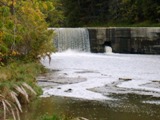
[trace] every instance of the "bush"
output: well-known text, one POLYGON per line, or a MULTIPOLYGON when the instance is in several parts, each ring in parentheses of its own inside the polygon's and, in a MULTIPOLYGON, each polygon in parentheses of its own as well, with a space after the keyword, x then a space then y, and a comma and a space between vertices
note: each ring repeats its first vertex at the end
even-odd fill
POLYGON ((40 119, 41 120, 71 120, 71 117, 69 117, 61 116, 61 117, 54 114, 52 115, 51 116, 46 114, 47 115, 43 115, 40 119))
POLYGON ((29 1, 18 1, 13 4, 10 3, 12 2, 4 2, 4 4, 0 5, 0 34, 0 64, 5 63, 9 60, 13 58, 19 59, 26 58, 31 60, 35 60, 38 54, 45 54, 48 52, 53 52, 54 50, 52 38, 53 38, 53 32, 52 30, 48 30, 48 26, 45 20, 45 15, 41 12, 39 1, 37 0, 32 1, 28 0, 29 1))

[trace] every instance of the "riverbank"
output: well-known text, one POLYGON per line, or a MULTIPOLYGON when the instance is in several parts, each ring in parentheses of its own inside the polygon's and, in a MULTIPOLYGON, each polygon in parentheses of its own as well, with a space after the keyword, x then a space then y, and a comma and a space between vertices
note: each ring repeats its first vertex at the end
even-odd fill
MULTIPOLYGON (((141 103, 141 101, 150 99, 150 97, 140 96, 131 94, 119 95, 117 94, 113 96, 120 99, 116 101, 108 101, 108 100, 103 102, 97 101, 84 100, 65 97, 59 97, 55 96, 44 98, 40 98, 33 102, 23 110, 26 112, 22 114, 22 120, 42 120, 38 118, 41 116, 44 115, 50 116, 46 118, 52 118, 50 117, 54 115, 63 116, 75 118, 79 117, 86 118, 89 120, 159 120, 160 118, 160 114, 159 116, 160 110, 160 106, 155 104, 143 103, 141 103)), ((72 119, 75 120, 82 120, 80 119, 72 119)), ((51 120, 49 119, 44 119, 47 120, 51 120)), ((69 120, 73 120, 71 119, 66 119, 69 120)), ((59 120, 60 119, 55 119, 57 120, 59 120)), ((50 119, 53 120, 55 120, 54 119, 50 119)))
POLYGON ((39 62, 27 62, 17 61, 8 64, 4 66, 0 66, 0 107, 1 105, 0 112, 0 118, 6 118, 11 117, 9 111, 12 112, 13 117, 19 118, 18 117, 20 112, 24 112, 22 110, 22 106, 25 104, 27 104, 34 99, 35 99, 35 96, 42 94, 42 92, 41 88, 37 85, 36 78, 40 73, 44 72, 45 69, 44 68, 39 62))

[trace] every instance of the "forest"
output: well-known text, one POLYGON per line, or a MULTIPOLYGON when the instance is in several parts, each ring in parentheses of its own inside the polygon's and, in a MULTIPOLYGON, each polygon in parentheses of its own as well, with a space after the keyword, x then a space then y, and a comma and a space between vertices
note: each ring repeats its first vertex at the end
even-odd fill
POLYGON ((35 96, 42 93, 41 89, 36 84, 36 76, 41 73, 46 72, 46 71, 40 63, 38 56, 42 56, 46 55, 50 58, 50 53, 55 51, 52 40, 54 35, 53 31, 49 30, 48 31, 48 27, 91 27, 124 26, 153 26, 160 27, 160 0, 0 0, 0 119, 7 119, 7 112, 12 114, 14 120, 19 119, 19 112, 22 112, 22 104, 26 103, 35 96))
POLYGON ((92 27, 97 26, 115 26, 119 25, 124 26, 130 26, 134 25, 139 24, 139 26, 152 26, 156 23, 159 27, 160 19, 160 1, 158 0, 60 0, 59 2, 63 3, 62 4, 62 9, 64 12, 65 19, 64 20, 64 25, 67 26, 75 27, 82 26, 88 26, 92 27))

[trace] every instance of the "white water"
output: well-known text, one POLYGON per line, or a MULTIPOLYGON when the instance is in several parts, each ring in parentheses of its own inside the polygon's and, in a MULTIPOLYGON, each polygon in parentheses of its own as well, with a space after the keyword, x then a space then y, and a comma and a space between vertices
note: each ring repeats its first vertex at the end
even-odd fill
POLYGON ((110 86, 105 92, 104 91, 105 95, 109 94, 113 92, 120 93, 132 93, 146 95, 151 95, 156 97, 160 97, 160 55, 141 55, 119 54, 103 54, 83 53, 77 52, 70 50, 65 52, 59 53, 52 53, 52 60, 50 66, 47 59, 41 61, 47 68, 59 70, 56 74, 62 75, 66 75, 68 77, 73 77, 86 78, 87 80, 83 82, 71 84, 60 85, 56 87, 52 88, 44 88, 44 96, 47 95, 64 96, 78 98, 93 100, 99 100, 112 99, 102 94, 104 93, 99 93, 90 91, 89 89, 97 87, 101 87, 106 85, 110 86), (120 78, 128 78, 132 80, 120 80, 120 78), (70 92, 64 92, 69 89, 73 90, 70 92), (122 90, 124 91, 119 91, 118 89, 122 90), (112 85, 115 84, 117 85, 112 85))
POLYGON ((105 46, 105 53, 108 54, 112 54, 112 48, 109 46, 105 46))
POLYGON ((56 35, 56 38, 55 36, 54 42, 58 52, 64 51, 69 49, 81 51, 90 52, 90 46, 89 37, 89 33, 87 29, 83 28, 51 28, 55 31, 56 35))

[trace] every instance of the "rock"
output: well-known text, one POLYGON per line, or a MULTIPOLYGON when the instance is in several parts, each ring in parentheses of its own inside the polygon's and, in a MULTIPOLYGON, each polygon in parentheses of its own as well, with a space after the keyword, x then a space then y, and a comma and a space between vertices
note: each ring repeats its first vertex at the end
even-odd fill
POLYGON ((109 76, 106 74, 100 74, 103 76, 109 76))
POLYGON ((82 117, 78 117, 73 119, 71 120, 89 120, 89 119, 82 117))
POLYGON ((66 73, 64 73, 64 75, 69 75, 66 73))
POLYGON ((119 80, 129 81, 133 79, 130 78, 119 78, 119 80))
POLYGON ((72 92, 72 89, 70 87, 69 89, 64 91, 65 92, 72 92))
POLYGON ((160 83, 160 80, 154 80, 151 82, 156 82, 160 83))

